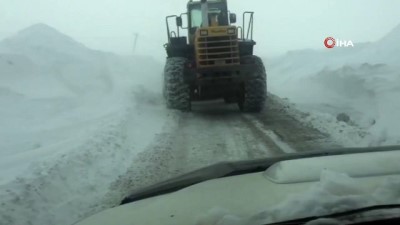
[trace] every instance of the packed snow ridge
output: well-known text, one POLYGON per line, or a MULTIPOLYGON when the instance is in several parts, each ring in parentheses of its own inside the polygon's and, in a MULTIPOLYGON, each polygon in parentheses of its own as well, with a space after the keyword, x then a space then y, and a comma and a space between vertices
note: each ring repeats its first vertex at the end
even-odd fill
POLYGON ((281 57, 268 62, 269 69, 269 90, 281 97, 287 98, 296 105, 296 108, 308 113, 308 120, 315 124, 317 128, 323 129, 338 139, 346 135, 347 131, 353 133, 360 129, 366 131, 354 139, 353 143, 346 141, 347 146, 372 146, 400 144, 400 135, 399 131, 400 123, 400 69, 398 62, 400 55, 400 24, 388 34, 376 42, 370 43, 355 43, 355 48, 340 48, 317 50, 306 50, 292 51, 281 57), (343 129, 335 129, 340 123, 343 129))

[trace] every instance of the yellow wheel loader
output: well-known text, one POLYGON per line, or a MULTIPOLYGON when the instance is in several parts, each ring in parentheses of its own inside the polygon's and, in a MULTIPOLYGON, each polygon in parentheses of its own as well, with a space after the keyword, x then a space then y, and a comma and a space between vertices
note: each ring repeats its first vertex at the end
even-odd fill
POLYGON ((190 0, 187 5, 187 12, 180 15, 172 15, 166 17, 168 41, 164 46, 167 53, 167 59, 164 71, 164 77, 163 94, 168 108, 186 111, 191 110, 192 101, 223 99, 228 103, 237 103, 241 111, 248 112, 259 112, 263 109, 266 99, 266 72, 262 60, 253 54, 253 50, 256 43, 253 39, 253 30, 254 12, 243 12, 243 26, 235 26, 236 20, 236 14, 228 12, 227 0, 206 0, 196 1, 190 0), (170 27, 171 20, 176 23, 176 27, 170 27))

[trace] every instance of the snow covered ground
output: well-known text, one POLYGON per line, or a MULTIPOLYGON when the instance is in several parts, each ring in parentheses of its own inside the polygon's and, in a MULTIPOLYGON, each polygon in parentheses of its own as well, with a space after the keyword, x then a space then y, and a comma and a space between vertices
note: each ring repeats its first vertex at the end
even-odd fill
POLYGON ((154 138, 157 133, 161 132, 168 118, 160 98, 160 89, 161 64, 149 57, 143 56, 124 57, 91 50, 43 23, 28 28, 11 37, 0 42, 0 206, 0 224, 70 224, 99 207, 94 204, 107 193, 110 185, 131 166, 133 160, 154 138), (136 127, 140 135, 129 135, 127 131, 129 127, 136 127))
MULTIPOLYGON (((270 143, 265 143, 265 151, 260 147, 266 138, 258 127, 252 126, 253 121, 279 133, 282 138, 297 144, 314 137, 296 137, 282 124, 271 125, 268 116, 243 117, 234 106, 221 105, 205 112, 186 114, 166 110, 161 98, 161 76, 162 64, 147 56, 121 56, 89 49, 65 35, 43 24, 38 24, 0 42, 0 225, 50 224, 69 225, 104 208, 114 206, 131 189, 144 186, 173 175, 212 163, 226 159, 235 160, 258 157, 271 151, 270 143), (197 137, 199 127, 212 130, 197 137)), ((333 136, 333 143, 348 146, 398 143, 399 137, 397 131, 399 110, 399 73, 396 66, 396 57, 400 49, 396 45, 400 32, 399 27, 380 42, 353 49, 326 52, 304 51, 290 53, 283 58, 269 62, 270 91, 291 100, 283 100, 274 95, 270 96, 278 106, 274 115, 296 119, 285 124, 301 134, 307 133, 309 124, 333 136), (350 115, 351 122, 337 122, 336 115, 343 112, 350 115), (302 121, 306 126, 298 126, 298 121, 302 121)), ((318 131, 307 135, 318 136, 318 131)), ((282 154, 277 147, 276 154, 282 154)))
POLYGON ((400 143, 400 66, 398 62, 400 55, 400 45, 398 41, 400 37, 400 24, 379 41, 372 43, 355 43, 355 48, 337 48, 318 51, 314 50, 303 50, 290 52, 280 58, 267 61, 269 72, 269 91, 283 98, 288 98, 290 102, 295 103, 297 109, 310 113, 303 119, 311 121, 314 125, 327 131, 334 137, 346 136, 347 129, 353 134, 355 129, 361 129, 367 132, 357 136, 351 135, 353 141, 346 141, 344 145, 351 146, 387 145, 400 143), (336 117, 342 113, 341 122, 337 122, 336 117), (325 123, 322 127, 320 123, 325 123), (337 129, 338 126, 343 128, 337 129))

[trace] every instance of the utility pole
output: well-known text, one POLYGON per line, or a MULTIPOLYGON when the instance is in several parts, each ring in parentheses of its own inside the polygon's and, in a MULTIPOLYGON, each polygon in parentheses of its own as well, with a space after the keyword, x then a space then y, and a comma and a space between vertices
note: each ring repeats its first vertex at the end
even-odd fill
POLYGON ((134 38, 133 49, 133 53, 135 53, 138 39, 139 35, 139 33, 134 33, 134 38))

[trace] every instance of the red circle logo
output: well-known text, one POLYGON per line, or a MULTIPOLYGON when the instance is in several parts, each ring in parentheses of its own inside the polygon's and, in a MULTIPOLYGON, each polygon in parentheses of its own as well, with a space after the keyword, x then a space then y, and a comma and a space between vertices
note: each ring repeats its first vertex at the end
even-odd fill
POLYGON ((330 37, 329 37, 325 39, 324 44, 326 47, 330 49, 330 48, 334 48, 336 45, 336 40, 334 38, 330 37))

